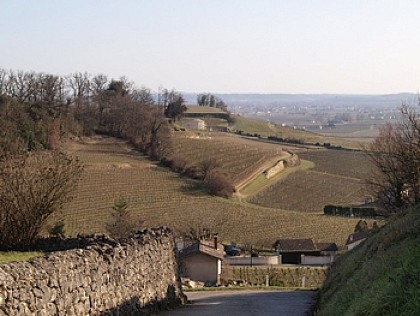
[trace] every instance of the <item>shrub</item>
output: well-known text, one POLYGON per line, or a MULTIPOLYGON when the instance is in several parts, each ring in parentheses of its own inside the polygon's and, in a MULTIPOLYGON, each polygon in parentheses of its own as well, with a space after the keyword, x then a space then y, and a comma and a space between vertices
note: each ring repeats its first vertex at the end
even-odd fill
POLYGON ((185 172, 185 171, 187 167, 187 161, 184 157, 180 155, 175 155, 177 156, 172 157, 169 164, 170 169, 175 172, 181 173, 185 172))
POLYGON ((52 235, 56 237, 64 237, 65 235, 65 225, 64 221, 60 221, 55 224, 55 225, 50 228, 48 232, 52 235))
POLYGON ((194 165, 187 167, 186 169, 184 173, 184 174, 193 179, 202 180, 204 179, 204 174, 202 169, 201 168, 194 165))
POLYGON ((218 196, 227 198, 232 196, 232 195, 235 191, 235 189, 231 181, 227 176, 227 175, 218 169, 215 169, 210 172, 206 178, 206 181, 209 191, 210 194, 218 196))
POLYGON ((24 250, 29 248, 37 237, 42 227, 50 216, 62 208, 63 204, 71 199, 71 194, 74 190, 82 168, 81 164, 76 160, 60 152, 33 152, 6 157, 0 160, 0 249, 7 250, 24 250))
POLYGON ((112 217, 111 222, 107 223, 106 228, 111 237, 116 238, 116 239, 126 237, 137 230, 139 230, 143 222, 137 219, 127 210, 128 206, 128 203, 125 198, 121 197, 114 202, 113 209, 112 217))

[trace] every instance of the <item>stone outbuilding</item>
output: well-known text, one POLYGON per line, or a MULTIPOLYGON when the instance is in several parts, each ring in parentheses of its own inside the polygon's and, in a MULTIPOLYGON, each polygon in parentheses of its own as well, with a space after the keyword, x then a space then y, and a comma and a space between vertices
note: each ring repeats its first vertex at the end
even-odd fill
POLYGON ((190 245, 180 251, 180 275, 194 281, 207 282, 216 284, 220 283, 220 278, 222 266, 222 261, 224 256, 223 245, 218 242, 216 237, 213 241, 203 240, 195 241, 190 245))
POLYGON ((197 130, 203 131, 207 129, 207 125, 205 121, 201 119, 182 119, 181 122, 182 126, 188 129, 197 130))

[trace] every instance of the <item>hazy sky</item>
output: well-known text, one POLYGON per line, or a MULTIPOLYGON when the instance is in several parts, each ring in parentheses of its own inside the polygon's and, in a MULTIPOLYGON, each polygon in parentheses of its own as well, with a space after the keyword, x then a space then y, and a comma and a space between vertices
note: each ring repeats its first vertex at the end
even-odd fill
POLYGON ((162 0, 136 1, 74 0, 70 1, 36 0, 0 0, 0 67, 7 69, 44 72, 62 75, 74 72, 103 73, 115 78, 126 76, 138 86, 145 86, 156 91, 160 86, 185 92, 242 93, 358 93, 369 94, 403 92, 418 92, 420 88, 420 0, 288 0, 236 0, 162 0))

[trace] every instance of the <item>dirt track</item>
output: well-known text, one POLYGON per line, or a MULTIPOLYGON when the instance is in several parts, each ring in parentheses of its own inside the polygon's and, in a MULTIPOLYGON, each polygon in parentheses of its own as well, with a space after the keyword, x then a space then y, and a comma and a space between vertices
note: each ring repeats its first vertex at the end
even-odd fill
POLYGON ((271 167, 272 167, 279 161, 283 159, 285 159, 291 156, 291 154, 287 152, 284 152, 284 154, 280 156, 275 157, 267 161, 256 170, 252 173, 248 175, 248 177, 244 179, 240 182, 236 184, 236 188, 237 192, 238 192, 245 187, 254 180, 263 172, 271 167))

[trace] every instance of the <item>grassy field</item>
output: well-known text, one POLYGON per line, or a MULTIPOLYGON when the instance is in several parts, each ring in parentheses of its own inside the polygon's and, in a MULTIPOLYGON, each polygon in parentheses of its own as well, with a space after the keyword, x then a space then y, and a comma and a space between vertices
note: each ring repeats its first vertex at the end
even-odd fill
POLYGON ((187 115, 189 113, 200 113, 204 114, 215 113, 226 113, 226 112, 219 108, 214 107, 200 106, 188 106, 186 111, 187 115))
MULTIPOLYGON (((111 219, 111 209, 116 199, 122 195, 128 200, 130 211, 144 221, 144 227, 164 225, 174 228, 178 232, 188 230, 192 227, 217 226, 222 240, 259 245, 271 245, 277 238, 311 238, 319 242, 333 241, 342 247, 348 235, 353 231, 358 219, 329 217, 316 214, 304 215, 294 211, 286 211, 276 208, 268 208, 232 200, 228 200, 209 196, 201 189, 199 183, 162 168, 151 162, 145 157, 133 151, 125 142, 109 138, 98 138, 80 142, 67 143, 67 150, 85 163, 85 171, 73 200, 65 206, 63 212, 50 220, 50 225, 61 219, 65 221, 67 234, 104 232, 106 223, 111 219)), ((306 198, 296 197, 302 201, 306 198)))

